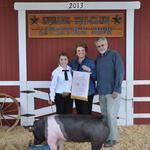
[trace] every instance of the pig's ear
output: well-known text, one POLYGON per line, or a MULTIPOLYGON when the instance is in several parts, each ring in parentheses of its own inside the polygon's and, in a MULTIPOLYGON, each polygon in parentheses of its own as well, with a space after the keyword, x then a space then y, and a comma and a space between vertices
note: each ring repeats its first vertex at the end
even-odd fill
POLYGON ((33 132, 34 129, 33 126, 30 126, 28 129, 29 132, 33 132))
POLYGON ((35 119, 34 124, 38 122, 39 120, 40 119, 35 119))

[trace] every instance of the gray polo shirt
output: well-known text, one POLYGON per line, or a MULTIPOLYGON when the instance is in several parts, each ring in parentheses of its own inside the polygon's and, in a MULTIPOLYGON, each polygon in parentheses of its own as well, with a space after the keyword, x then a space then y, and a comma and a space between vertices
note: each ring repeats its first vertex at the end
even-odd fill
POLYGON ((107 50, 103 55, 99 54, 96 59, 96 63, 97 79, 97 90, 99 95, 113 94, 111 93, 114 91, 120 93, 121 93, 121 87, 124 75, 124 70, 123 63, 121 57, 118 52, 111 50, 107 50))

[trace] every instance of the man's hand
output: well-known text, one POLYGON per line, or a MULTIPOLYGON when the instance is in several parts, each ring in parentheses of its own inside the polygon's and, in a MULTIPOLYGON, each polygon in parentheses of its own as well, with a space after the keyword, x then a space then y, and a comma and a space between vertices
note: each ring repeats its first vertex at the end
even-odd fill
POLYGON ((117 98, 119 93, 114 91, 112 94, 112 98, 115 99, 117 98))

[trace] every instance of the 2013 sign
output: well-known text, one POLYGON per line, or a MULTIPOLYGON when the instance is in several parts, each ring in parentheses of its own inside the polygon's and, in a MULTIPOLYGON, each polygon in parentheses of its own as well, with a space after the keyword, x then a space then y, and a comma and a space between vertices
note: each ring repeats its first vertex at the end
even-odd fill
POLYGON ((80 9, 84 8, 84 3, 82 2, 69 2, 68 7, 70 9, 80 9))

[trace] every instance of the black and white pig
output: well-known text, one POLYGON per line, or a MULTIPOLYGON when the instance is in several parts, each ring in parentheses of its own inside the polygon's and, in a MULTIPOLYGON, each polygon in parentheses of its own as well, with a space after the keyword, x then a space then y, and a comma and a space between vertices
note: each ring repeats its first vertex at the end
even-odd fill
POLYGON ((103 144, 106 140, 109 134, 109 129, 104 119, 104 118, 97 117, 89 115, 77 115, 71 114, 69 115, 52 115, 42 119, 38 120, 35 121, 33 127, 34 140, 34 144, 40 144, 44 141, 47 141, 48 145, 50 146, 51 150, 57 150, 57 146, 59 145, 59 149, 63 149, 62 145, 63 141, 84 142, 91 142, 91 144, 92 150, 100 150, 103 144))

